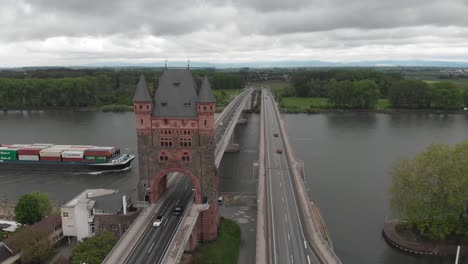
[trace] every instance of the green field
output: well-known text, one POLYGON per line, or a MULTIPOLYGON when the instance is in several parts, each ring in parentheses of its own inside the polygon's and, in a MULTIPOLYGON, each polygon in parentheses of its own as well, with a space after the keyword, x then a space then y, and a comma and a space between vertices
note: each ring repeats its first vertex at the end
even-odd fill
POLYGON ((240 93, 242 91, 239 89, 232 89, 228 90, 213 90, 216 98, 218 108, 219 107, 225 107, 230 101, 232 96, 234 96, 240 93))
POLYGON ((219 232, 219 236, 217 241, 211 242, 203 245, 197 250, 195 254, 193 263, 198 264, 237 264, 238 260, 240 245, 240 229, 239 225, 235 222, 231 220, 227 219, 221 219, 221 227, 219 232))

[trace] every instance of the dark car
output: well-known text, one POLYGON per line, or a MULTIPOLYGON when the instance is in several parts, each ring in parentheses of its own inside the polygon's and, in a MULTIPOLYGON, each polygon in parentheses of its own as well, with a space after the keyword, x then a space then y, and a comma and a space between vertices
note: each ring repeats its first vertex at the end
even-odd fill
POLYGON ((283 152, 283 150, 281 149, 277 149, 277 151, 275 151, 279 154, 282 154, 283 152))
POLYGON ((274 137, 278 137, 278 133, 274 133, 274 137))
POLYGON ((178 216, 180 216, 182 214, 183 210, 183 206, 182 205, 178 205, 174 208, 173 215, 178 216))

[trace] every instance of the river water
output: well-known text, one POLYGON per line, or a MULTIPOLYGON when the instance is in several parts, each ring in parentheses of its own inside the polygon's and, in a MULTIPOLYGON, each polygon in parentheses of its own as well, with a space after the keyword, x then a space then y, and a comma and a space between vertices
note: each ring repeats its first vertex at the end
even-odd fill
MULTIPOLYGON (((344 263, 382 263, 386 264, 401 263, 453 263, 452 259, 423 258, 404 254, 389 247, 382 239, 381 230, 383 222, 391 216, 388 207, 388 189, 391 183, 390 170, 393 163, 399 159, 412 156, 432 143, 454 143, 468 139, 468 115, 439 115, 419 113, 376 114, 372 113, 331 113, 314 115, 296 114, 282 115, 297 157, 305 163, 306 183, 311 198, 319 205, 332 237, 336 252, 344 263)), ((120 147, 124 153, 137 153, 134 113, 115 113, 60 111, 10 111, 0 113, 0 143, 31 143, 84 144, 120 147)), ((11 200, 17 199, 20 195, 34 191, 46 192, 59 205, 69 200, 86 188, 115 188, 135 198, 138 173, 136 159, 131 170, 117 173, 92 174, 0 171, 0 195, 4 194, 11 200)), ((227 153, 220 164, 220 192, 256 192, 255 181, 252 177, 252 163, 258 156, 259 115, 247 115, 248 123, 239 127, 234 140, 241 145, 241 153, 227 153)))

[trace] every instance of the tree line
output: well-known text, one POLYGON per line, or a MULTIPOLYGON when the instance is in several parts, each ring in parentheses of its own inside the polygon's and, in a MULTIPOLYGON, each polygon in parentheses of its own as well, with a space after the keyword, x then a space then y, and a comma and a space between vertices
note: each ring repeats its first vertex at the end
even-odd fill
MULTIPOLYGON (((154 91, 158 77, 162 74, 162 70, 156 71, 152 69, 125 69, 121 70, 107 69, 82 69, 76 70, 64 68, 40 69, 26 71, 17 71, 10 70, 0 71, 0 108, 6 109, 13 108, 81 107, 109 105, 132 105, 132 100, 140 74, 144 74, 150 90, 154 91)), ((211 70, 193 70, 194 78, 200 78, 208 74, 213 89, 242 89, 246 82, 240 73, 224 73, 211 70)))
POLYGON ((402 75, 398 73, 386 73, 373 70, 352 70, 336 69, 336 70, 300 72, 293 74, 291 80, 292 86, 286 89, 281 95, 287 97, 322 97, 329 98, 330 103, 337 108, 351 108, 366 109, 375 108, 379 98, 388 98, 392 108, 419 109, 443 109, 448 110, 455 109, 459 109, 468 104, 468 87, 459 87, 450 82, 440 82, 429 84, 420 80, 411 80, 403 79, 402 75))

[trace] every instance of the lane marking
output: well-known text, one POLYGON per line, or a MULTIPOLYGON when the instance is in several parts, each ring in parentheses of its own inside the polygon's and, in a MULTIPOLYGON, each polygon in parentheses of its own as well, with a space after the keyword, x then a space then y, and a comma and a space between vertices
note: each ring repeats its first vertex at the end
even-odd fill
POLYGON ((280 187, 282 187, 282 183, 280 181, 280 187))
POLYGON ((310 261, 309 255, 307 255, 307 258, 308 264, 312 263, 310 261))
POLYGON ((179 202, 179 201, 178 199, 176 202, 176 206, 179 202))
POLYGON ((286 223, 288 222, 286 214, 284 215, 286 223))
POLYGON ((304 241, 304 245, 307 250, 307 245, 306 241, 304 241))
POLYGON ((147 253, 148 254, 149 254, 155 243, 156 242, 153 242, 147 253))
POLYGON ((288 234, 288 240, 292 240, 290 238, 289 231, 288 234))
POLYGON ((292 254, 290 254, 292 264, 293 262, 294 264, 294 259, 292 254))
POLYGON ((283 205, 285 203, 284 198, 283 196, 282 199, 283 205))

